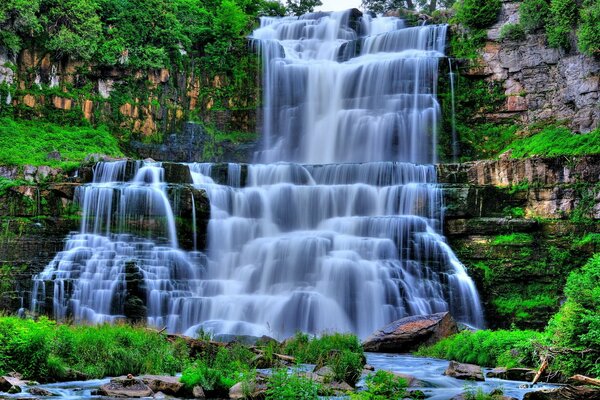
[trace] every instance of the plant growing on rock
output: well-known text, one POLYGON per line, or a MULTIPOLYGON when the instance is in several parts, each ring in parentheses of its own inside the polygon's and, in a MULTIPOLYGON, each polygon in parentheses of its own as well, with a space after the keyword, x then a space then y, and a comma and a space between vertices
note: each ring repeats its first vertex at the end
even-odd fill
POLYGON ((522 25, 518 24, 513 24, 509 23, 502 26, 499 36, 500 40, 504 40, 519 41, 524 39, 526 35, 522 25))
POLYGON ((366 390, 351 394, 350 397, 351 400, 377 400, 400 399, 409 397, 409 394, 406 389, 408 385, 406 379, 397 376, 390 372, 382 370, 378 370, 375 374, 371 374, 365 379, 366 390))
POLYGON ((463 1, 456 3, 457 10, 456 17, 457 22, 462 24, 469 28, 486 28, 496 22, 499 13, 501 8, 501 4, 500 0, 463 0, 463 1))
POLYGON ((548 38, 548 42, 551 47, 558 48, 563 48, 567 50, 570 48, 570 36, 571 32, 576 25, 578 20, 578 8, 577 3, 573 0, 552 0, 550 6, 550 13, 548 23, 546 26, 548 38))
POLYGON ((577 33, 579 50, 584 53, 593 56, 600 57, 600 1, 596 0, 588 0, 584 2, 584 7, 581 11, 581 22, 577 33))
POLYGON ((531 33, 544 27, 549 15, 549 5, 547 0, 524 0, 519 6, 519 17, 520 23, 525 31, 526 32, 531 33))

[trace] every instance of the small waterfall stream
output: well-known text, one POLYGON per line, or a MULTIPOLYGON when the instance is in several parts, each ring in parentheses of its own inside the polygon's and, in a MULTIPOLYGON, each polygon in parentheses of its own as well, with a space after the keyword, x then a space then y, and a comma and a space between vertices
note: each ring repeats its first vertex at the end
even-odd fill
MULTIPOLYGON (((351 12, 309 14, 299 18, 263 18, 253 37, 263 56, 265 105, 262 150, 256 154, 257 165, 228 164, 226 179, 219 179, 211 163, 188 164, 195 188, 206 192, 210 201, 207 247, 200 252, 180 250, 173 209, 160 163, 137 163, 132 178, 125 178, 126 162, 99 163, 94 170, 94 181, 78 191, 83 213, 81 232, 68 236, 66 246, 36 279, 33 301, 37 309, 53 307, 55 317, 102 322, 126 317, 131 275, 141 275, 136 291, 146 309, 147 323, 192 335, 200 328, 218 334, 270 335, 281 339, 299 330, 314 333, 329 331, 355 332, 362 337, 399 317, 449 310, 459 320, 479 327, 484 324, 476 287, 441 235, 443 203, 435 172, 437 126, 441 116, 437 97, 438 61, 444 54, 446 26, 405 27, 400 19, 360 17, 351 12)), ((193 229, 194 247, 201 233, 193 229)), ((191 218, 198 218, 194 205, 191 218)))

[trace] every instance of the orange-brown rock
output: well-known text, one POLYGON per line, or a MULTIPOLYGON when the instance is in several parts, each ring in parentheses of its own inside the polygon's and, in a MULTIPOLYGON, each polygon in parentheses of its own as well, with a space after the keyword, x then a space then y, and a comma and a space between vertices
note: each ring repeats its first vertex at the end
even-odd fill
POLYGON ((84 116, 87 120, 91 120, 92 116, 93 108, 93 101, 89 100, 84 100, 82 106, 82 111, 84 115, 84 116))
POLYGON ((60 96, 54 96, 52 100, 54 107, 60 109, 66 110, 70 110, 72 108, 73 104, 73 100, 68 98, 58 97, 60 96))
POLYGON ((435 314, 406 317, 395 321, 380 329, 367 338, 363 343, 364 351, 381 352, 392 352, 401 353, 415 350, 422 345, 429 345, 458 332, 456 323, 447 311, 435 314))
POLYGON ((36 101, 35 97, 29 94, 28 94, 23 97, 23 104, 29 107, 33 107, 36 105, 36 101))

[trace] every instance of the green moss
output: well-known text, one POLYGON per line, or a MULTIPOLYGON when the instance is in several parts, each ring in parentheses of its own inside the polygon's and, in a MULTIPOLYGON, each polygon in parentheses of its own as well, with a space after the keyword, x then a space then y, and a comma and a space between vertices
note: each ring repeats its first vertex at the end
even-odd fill
POLYGON ((513 233, 506 235, 499 235, 494 238, 491 243, 494 246, 508 245, 509 246, 519 246, 528 245, 533 242, 533 238, 531 234, 521 233, 513 233))
POLYGON ((80 165, 89 154, 96 153, 116 157, 122 155, 116 138, 111 135, 106 128, 77 127, 61 126, 55 124, 32 121, 17 121, 6 118, 0 118, 0 165, 31 165, 36 166, 45 165, 67 169, 80 165), (62 160, 54 160, 48 159, 48 154, 53 151, 59 151, 62 160))
POLYGON ((567 155, 575 155, 600 154, 600 129, 586 134, 574 134, 568 128, 560 126, 549 126, 536 133, 534 133, 529 136, 518 139, 508 145, 502 152, 509 151, 512 158, 523 158, 535 156, 551 157, 567 155))

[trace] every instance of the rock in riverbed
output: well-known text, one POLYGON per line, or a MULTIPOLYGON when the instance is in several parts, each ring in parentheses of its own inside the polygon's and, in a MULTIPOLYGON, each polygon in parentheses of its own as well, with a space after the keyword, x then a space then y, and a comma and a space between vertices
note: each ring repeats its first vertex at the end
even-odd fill
POLYGON ((140 378, 144 384, 146 384, 152 391, 157 392, 161 392, 166 395, 177 396, 181 397, 183 393, 184 389, 184 385, 179 381, 179 378, 172 376, 144 375, 140 377, 140 378))
POLYGON ((111 379, 110 383, 103 385, 98 389, 98 393, 102 396, 136 398, 153 396, 154 392, 139 378, 119 377, 117 378, 111 379))
POLYGON ((363 350, 373 352, 394 352, 398 353, 409 352, 415 350, 422 345, 431 345, 442 339, 458 332, 456 323, 448 312, 427 315, 406 317, 395 321, 380 329, 367 338, 363 344, 363 350))
POLYGON ((459 363, 455 361, 450 361, 448 368, 445 370, 444 375, 456 378, 457 379, 469 380, 478 381, 485 381, 482 368, 476 365, 470 364, 459 363))
POLYGON ((526 393, 523 400, 600 400, 600 389, 596 388, 579 387, 571 386, 565 386, 558 389, 544 390, 526 393))

